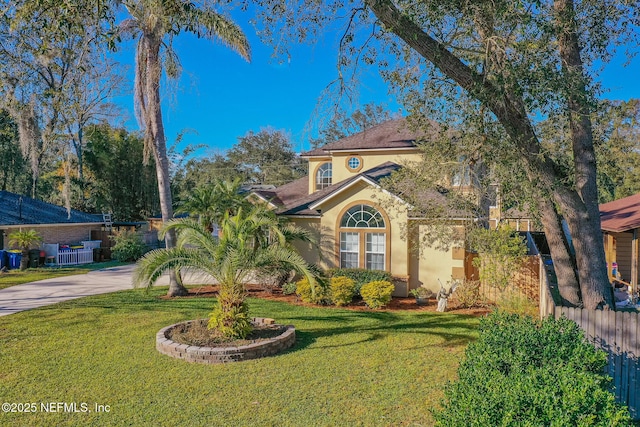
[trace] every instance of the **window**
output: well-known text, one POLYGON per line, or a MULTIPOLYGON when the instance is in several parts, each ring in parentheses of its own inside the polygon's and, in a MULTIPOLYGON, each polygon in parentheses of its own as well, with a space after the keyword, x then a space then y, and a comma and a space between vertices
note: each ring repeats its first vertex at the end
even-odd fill
POLYGON ((347 157, 346 161, 346 165, 348 169, 352 172, 357 172, 361 170, 363 165, 363 161, 361 157, 356 155, 351 156, 347 157))
POLYGON ((366 233, 366 243, 365 264, 365 268, 371 270, 385 270, 385 233, 366 233))
POLYGON ((387 248, 388 226, 381 212, 368 204, 357 204, 348 209, 341 217, 339 226, 340 230, 339 235, 340 248, 339 261, 341 268, 364 268, 374 270, 386 270, 388 261, 387 248))
POLYGON ((332 162, 328 162, 323 164, 317 169, 316 176, 316 190, 320 190, 329 186, 332 184, 332 162))
POLYGON ((359 233, 345 232, 347 233, 341 233, 340 250, 340 255, 341 259, 340 262, 341 268, 359 268, 359 233))

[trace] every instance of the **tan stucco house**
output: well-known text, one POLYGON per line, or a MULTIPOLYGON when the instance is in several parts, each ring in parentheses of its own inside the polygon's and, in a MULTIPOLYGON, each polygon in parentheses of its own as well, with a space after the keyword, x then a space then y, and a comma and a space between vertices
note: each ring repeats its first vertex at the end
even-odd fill
POLYGON ((278 214, 288 218, 297 225, 311 231, 319 246, 302 245, 298 248, 306 260, 323 268, 363 268, 389 271, 396 279, 396 296, 407 296, 410 289, 422 286, 438 291, 440 285, 438 279, 443 283, 468 276, 472 268, 463 247, 452 247, 447 250, 428 248, 416 252, 412 239, 419 238, 423 226, 412 214, 411 206, 400 197, 390 193, 381 187, 381 180, 398 170, 405 161, 419 161, 420 149, 417 144, 417 135, 408 128, 404 119, 385 122, 359 133, 302 154, 308 162, 309 175, 275 189, 253 191, 249 197, 269 204, 278 214), (412 226, 415 221, 414 234, 405 239, 407 227, 412 226), (382 197, 394 202, 381 204, 382 197))

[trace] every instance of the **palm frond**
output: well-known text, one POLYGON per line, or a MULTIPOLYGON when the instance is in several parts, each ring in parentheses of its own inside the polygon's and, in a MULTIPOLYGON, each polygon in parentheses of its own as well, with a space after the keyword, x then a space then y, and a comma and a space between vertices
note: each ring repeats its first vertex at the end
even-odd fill
POLYGON ((219 274, 210 256, 203 252, 193 248, 182 248, 176 247, 169 249, 159 249, 146 253, 138 262, 133 277, 133 283, 135 287, 139 287, 143 286, 149 288, 165 273, 172 270, 189 267, 212 276, 219 281, 219 274))
POLYGON ((241 57, 250 63, 251 57, 250 46, 248 40, 240 27, 228 18, 212 10, 194 9, 191 18, 191 25, 192 31, 199 37, 204 37, 213 41, 219 41, 224 45, 237 52, 241 57))

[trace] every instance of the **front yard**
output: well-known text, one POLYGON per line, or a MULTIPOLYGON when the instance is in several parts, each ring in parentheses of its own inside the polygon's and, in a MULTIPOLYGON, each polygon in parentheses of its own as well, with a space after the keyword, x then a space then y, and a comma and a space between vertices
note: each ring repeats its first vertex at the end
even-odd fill
POLYGON ((23 271, 16 269, 5 272, 0 272, 0 289, 2 289, 21 284, 46 279, 88 273, 89 271, 122 265, 120 261, 109 261, 106 262, 87 264, 69 267, 49 267, 28 269, 23 271))
POLYGON ((279 323, 296 325, 298 341, 292 350, 274 357, 225 365, 194 365, 159 354, 154 348, 156 332, 163 327, 182 320, 207 317, 214 301, 210 298, 187 298, 172 300, 157 298, 166 291, 161 289, 149 294, 133 291, 91 297, 0 318, 0 392, 3 402, 36 403, 36 413, 0 413, 0 425, 48 426, 53 425, 148 425, 331 426, 335 425, 362 426, 388 425, 423 426, 433 424, 429 409, 438 404, 446 381, 454 378, 458 363, 467 344, 477 336, 478 319, 470 316, 424 312, 377 312, 296 306, 281 302, 250 299, 252 315, 276 318, 279 323), (54 402, 53 408, 71 409, 74 402, 78 412, 42 412, 54 402))

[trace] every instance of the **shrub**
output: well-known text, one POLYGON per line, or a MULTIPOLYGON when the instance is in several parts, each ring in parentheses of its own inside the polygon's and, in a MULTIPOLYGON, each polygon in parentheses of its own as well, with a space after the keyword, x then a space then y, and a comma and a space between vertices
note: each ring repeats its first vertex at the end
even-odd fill
POLYGON ((314 290, 307 279, 304 278, 296 282, 296 293, 300 299, 304 302, 316 304, 326 304, 330 303, 329 289, 324 282, 318 280, 314 290))
POLYGON ((296 293, 296 282, 287 282, 289 283, 285 283, 282 287, 282 294, 285 295, 290 295, 296 293))
POLYGON ((372 281, 362 286, 361 291, 361 295, 367 306, 373 309, 381 308, 390 302, 392 297, 392 294, 395 288, 393 284, 389 281, 372 281))
POLYGON ((501 293, 496 303, 497 307, 501 310, 510 313, 534 317, 538 315, 538 308, 537 304, 516 289, 517 290, 510 290, 508 289, 501 293))
POLYGON ((136 261, 144 255, 149 249, 143 242, 141 238, 137 233, 128 231, 123 231, 112 237, 115 243, 112 249, 112 258, 113 258, 119 261, 136 261))
POLYGON ((225 337, 246 337, 252 331, 253 327, 249 314, 249 310, 246 302, 243 302, 238 305, 233 306, 226 310, 218 303, 210 314, 207 328, 225 337))
POLYGON ((468 308, 472 307, 477 306, 481 303, 480 290, 480 281, 462 280, 456 288, 453 295, 461 308, 468 308))
POLYGON ((342 276, 335 276, 330 279, 330 283, 331 299, 334 304, 338 306, 348 305, 352 300, 355 294, 355 281, 350 278, 342 276))
POLYGON ((352 279, 355 283, 355 295, 360 295, 360 289, 364 284, 375 281, 392 281, 392 276, 389 272, 377 270, 359 269, 347 269, 337 268, 328 270, 327 273, 329 277, 333 277, 340 276, 352 279))
POLYGON ((615 403, 613 394, 608 389, 610 379, 602 372, 606 363, 606 353, 596 349, 586 341, 583 333, 575 323, 564 318, 556 320, 550 317, 538 323, 531 318, 498 311, 481 320, 479 338, 468 346, 465 359, 459 367, 457 381, 447 385, 442 410, 434 412, 436 425, 449 427, 474 425, 489 426, 628 426, 632 424, 627 409, 615 403))

